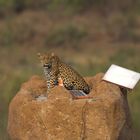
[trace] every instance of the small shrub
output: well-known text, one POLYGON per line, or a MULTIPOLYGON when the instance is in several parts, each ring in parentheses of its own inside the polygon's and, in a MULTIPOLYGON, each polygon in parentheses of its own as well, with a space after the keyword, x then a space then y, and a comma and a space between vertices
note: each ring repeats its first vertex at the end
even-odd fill
POLYGON ((48 4, 48 9, 52 10, 65 9, 66 12, 68 10, 72 12, 73 11, 79 11, 84 10, 91 6, 94 2, 91 0, 51 0, 48 4))
POLYGON ((122 15, 118 14, 114 15, 113 13, 113 16, 110 16, 107 21, 106 19, 106 24, 105 24, 107 32, 107 34, 111 37, 113 41, 122 42, 138 42, 140 41, 139 36, 140 36, 138 32, 136 32, 137 30, 137 26, 136 17, 133 15, 128 15, 126 14, 122 15))
POLYGON ((22 22, 24 23, 19 23, 13 22, 13 23, 9 21, 8 21, 7 25, 1 30, 0 35, 0 44, 4 45, 5 46, 10 46, 16 42, 17 43, 23 43, 28 41, 29 40, 30 40, 35 36, 36 32, 33 26, 32 27, 30 23, 22 22))
POLYGON ((79 41, 80 40, 84 38, 87 34, 87 32, 86 31, 82 29, 77 27, 78 26, 72 25, 67 25, 67 26, 54 29, 54 30, 49 33, 46 39, 46 44, 49 45, 63 45, 67 43, 72 44, 79 41))

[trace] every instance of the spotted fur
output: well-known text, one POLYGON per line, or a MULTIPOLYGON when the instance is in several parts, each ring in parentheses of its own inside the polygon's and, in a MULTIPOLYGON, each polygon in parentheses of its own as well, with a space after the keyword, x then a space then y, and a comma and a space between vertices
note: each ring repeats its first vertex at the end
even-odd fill
POLYGON ((47 85, 48 89, 52 88, 56 85, 58 85, 58 78, 62 78, 63 82, 64 85, 66 89, 71 90, 81 90, 85 92, 87 94, 89 93, 90 89, 88 85, 85 81, 82 76, 77 73, 72 67, 62 62, 56 55, 52 54, 42 54, 44 55, 39 54, 39 57, 44 68, 44 72, 47 80, 47 85))

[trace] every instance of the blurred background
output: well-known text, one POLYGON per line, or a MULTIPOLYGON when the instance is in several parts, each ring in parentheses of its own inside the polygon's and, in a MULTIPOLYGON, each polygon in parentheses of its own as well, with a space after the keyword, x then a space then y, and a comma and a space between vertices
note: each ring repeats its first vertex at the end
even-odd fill
MULTIPOLYGON (((110 65, 113 63, 135 71, 140 72, 140 0, 0 0, 0 140, 7 140, 9 139, 6 131, 7 127, 8 107, 11 100, 20 88, 21 84, 29 79, 33 75, 39 75, 43 77, 42 68, 36 54, 39 52, 48 52, 53 51, 63 59, 67 63, 68 63, 80 73, 84 76, 93 76, 101 72, 106 72, 110 65)), ((133 122, 134 134, 135 140, 140 140, 140 82, 133 91, 128 96, 133 122)))

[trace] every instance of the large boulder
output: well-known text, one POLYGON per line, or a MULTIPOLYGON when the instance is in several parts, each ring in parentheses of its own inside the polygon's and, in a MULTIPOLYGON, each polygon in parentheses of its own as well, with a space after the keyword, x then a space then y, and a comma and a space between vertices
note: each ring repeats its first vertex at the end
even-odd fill
POLYGON ((27 82, 23 84, 20 90, 13 99, 10 104, 9 108, 8 131, 9 135, 12 140, 132 140, 132 134, 131 119, 128 106, 127 99, 127 94, 125 90, 121 90, 119 86, 103 81, 102 80, 103 74, 98 74, 94 77, 84 78, 89 84, 92 88, 90 93, 91 99, 73 99, 69 91, 62 87, 57 86, 49 91, 47 99, 42 97, 47 92, 46 85, 43 79, 38 76, 34 76, 27 82))

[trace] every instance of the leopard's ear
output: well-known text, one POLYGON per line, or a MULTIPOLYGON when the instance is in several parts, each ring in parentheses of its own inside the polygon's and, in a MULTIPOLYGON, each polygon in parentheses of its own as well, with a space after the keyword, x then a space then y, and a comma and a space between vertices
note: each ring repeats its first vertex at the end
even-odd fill
POLYGON ((37 56, 40 58, 38 59, 42 59, 42 57, 41 53, 37 53, 37 56))
POLYGON ((40 59, 41 56, 41 53, 37 53, 37 55, 40 59))
POLYGON ((36 56, 40 57, 41 56, 40 52, 36 54, 38 55, 36 56))
POLYGON ((52 57, 55 56, 54 52, 52 52, 51 55, 52 57))

